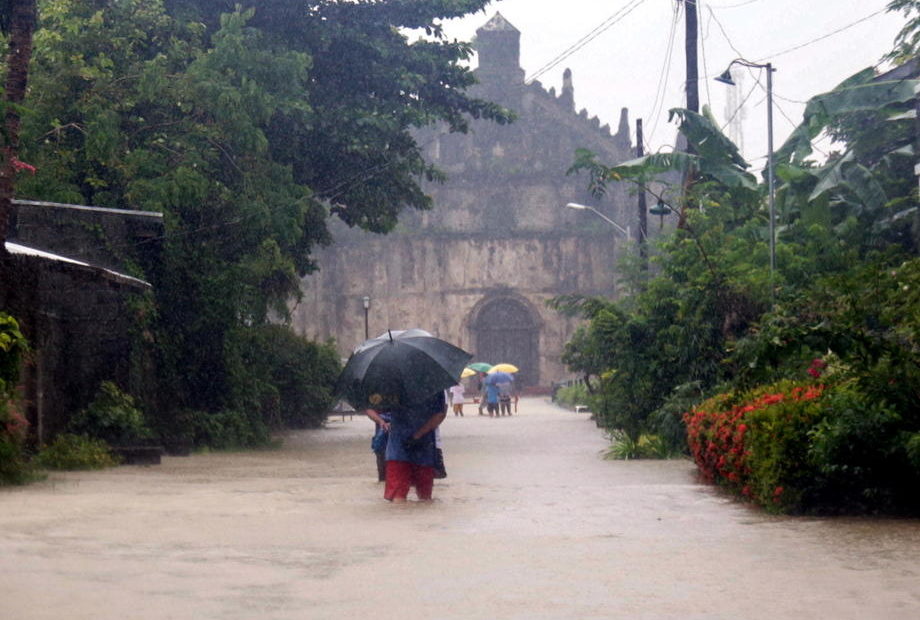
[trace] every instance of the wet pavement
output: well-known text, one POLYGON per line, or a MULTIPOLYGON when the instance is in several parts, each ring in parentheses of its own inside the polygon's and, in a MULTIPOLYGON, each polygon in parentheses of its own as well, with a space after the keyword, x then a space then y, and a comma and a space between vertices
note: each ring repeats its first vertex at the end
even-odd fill
POLYGON ((496 419, 477 416, 449 417, 442 428, 448 479, 436 482, 434 503, 384 503, 369 443, 373 425, 365 418, 333 419, 326 429, 291 433, 280 450, 165 458, 161 466, 53 474, 47 481, 22 488, 0 490, 0 618, 7 620, 209 619, 271 620, 340 618, 413 619, 763 618, 920 619, 920 520, 787 518, 768 516, 699 483, 689 461, 607 461, 600 458, 608 443, 590 420, 537 399, 523 399, 518 416, 496 419))

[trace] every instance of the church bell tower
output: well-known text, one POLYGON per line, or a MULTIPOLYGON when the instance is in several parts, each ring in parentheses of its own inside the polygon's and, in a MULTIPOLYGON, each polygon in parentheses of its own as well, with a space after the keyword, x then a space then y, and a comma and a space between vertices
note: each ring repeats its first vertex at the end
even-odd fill
POLYGON ((524 70, 520 66, 520 32, 504 18, 498 11, 490 20, 476 31, 477 37, 475 47, 478 54, 479 63, 477 74, 481 82, 494 81, 515 84, 522 84, 525 76, 524 70))

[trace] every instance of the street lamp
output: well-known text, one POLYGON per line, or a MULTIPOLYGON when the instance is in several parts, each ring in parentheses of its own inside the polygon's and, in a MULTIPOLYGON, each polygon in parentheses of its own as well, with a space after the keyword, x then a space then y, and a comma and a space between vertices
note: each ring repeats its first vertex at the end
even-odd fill
POLYGON ((364 296, 362 300, 363 304, 364 312, 364 322, 365 340, 369 339, 369 323, 368 318, 371 299, 369 296, 364 296))
POLYGON ((773 111, 772 74, 775 70, 770 63, 761 64, 748 61, 741 58, 732 61, 724 72, 714 79, 731 86, 735 86, 731 73, 731 67, 736 64, 747 67, 767 70, 767 119, 768 141, 768 160, 767 164, 768 182, 769 226, 770 272, 770 283, 771 303, 774 298, 775 246, 775 203, 773 145, 773 111))
POLYGON ((564 205, 568 208, 579 210, 589 210, 613 226, 618 231, 629 239, 631 238, 631 233, 629 227, 624 228, 608 217, 593 207, 571 202, 564 205))

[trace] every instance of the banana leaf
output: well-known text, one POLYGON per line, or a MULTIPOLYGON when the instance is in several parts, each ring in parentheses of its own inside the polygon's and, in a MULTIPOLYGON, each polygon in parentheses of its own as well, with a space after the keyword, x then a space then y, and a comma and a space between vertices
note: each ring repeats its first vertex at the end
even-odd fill
MULTIPOLYGON (((803 115, 803 122, 794 131, 776 153, 775 158, 777 162, 801 162, 812 153, 811 141, 816 137, 837 117, 844 114, 865 111, 881 111, 890 106, 907 102, 914 98, 914 88, 918 84, 918 80, 905 80, 874 82, 875 72, 871 67, 850 77, 833 90, 810 99, 803 115)), ((899 114, 903 110, 892 110, 892 115, 899 114)))

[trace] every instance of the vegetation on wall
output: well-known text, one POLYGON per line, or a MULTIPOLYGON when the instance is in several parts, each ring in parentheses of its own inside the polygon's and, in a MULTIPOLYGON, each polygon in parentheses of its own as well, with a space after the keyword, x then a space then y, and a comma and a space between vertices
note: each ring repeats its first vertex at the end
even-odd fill
POLYGON ((20 331, 18 322, 10 315, 0 311, 0 484, 18 484, 26 481, 30 473, 29 465, 23 451, 28 428, 28 424, 20 409, 15 390, 18 384, 24 356, 28 350, 28 343, 20 331))

